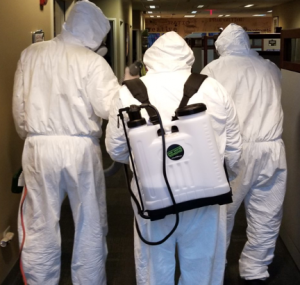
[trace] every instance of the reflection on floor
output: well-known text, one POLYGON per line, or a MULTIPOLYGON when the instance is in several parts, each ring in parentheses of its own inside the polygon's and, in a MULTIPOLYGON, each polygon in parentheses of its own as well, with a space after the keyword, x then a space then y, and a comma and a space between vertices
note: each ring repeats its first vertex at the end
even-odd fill
MULTIPOLYGON (((126 186, 123 168, 115 175, 106 180, 107 190, 108 220, 109 230, 107 241, 108 245, 107 274, 108 285, 135 285, 135 276, 133 252, 133 215, 128 191, 126 186)), ((300 284, 300 273, 290 256, 281 240, 279 239, 276 246, 275 258, 269 269, 271 276, 266 284, 272 285, 295 285, 300 284)), ((227 258, 228 264, 225 275, 224 285, 240 285, 245 284, 240 279, 238 273, 238 259, 241 251, 246 240, 245 235, 246 223, 243 208, 241 208, 238 213, 227 258)), ((74 226, 68 200, 66 199, 62 207, 60 224, 62 236, 62 262, 61 279, 59 285, 71 285, 70 266, 72 251, 74 226)), ((17 267, 11 273, 2 285, 19 285, 23 284, 17 267)), ((108 167, 111 162, 107 155, 108 154, 104 154, 104 166, 108 167)), ((176 280, 178 280, 179 272, 177 268, 176 280)), ((202 285, 200 280, 199 285, 202 285)))

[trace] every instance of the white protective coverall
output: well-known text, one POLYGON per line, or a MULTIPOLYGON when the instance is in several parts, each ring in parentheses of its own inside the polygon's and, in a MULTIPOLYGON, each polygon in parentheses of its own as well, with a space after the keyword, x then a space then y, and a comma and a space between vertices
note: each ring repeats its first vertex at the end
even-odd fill
MULTIPOLYGON (((24 205, 24 216, 26 239, 22 254, 22 262, 29 285, 51 285, 58 284, 60 275, 60 254, 61 241, 59 225, 61 203, 67 193, 69 198, 75 224, 75 233, 72 263, 72 276, 73 284, 87 285, 92 284, 106 284, 105 263, 107 254, 106 241, 107 227, 105 185, 99 141, 101 134, 102 118, 108 119, 111 100, 120 87, 112 70, 105 60, 93 51, 99 47, 103 38, 110 29, 110 23, 97 6, 87 1, 76 2, 72 9, 60 35, 49 41, 33 44, 22 52, 15 75, 13 102, 13 115, 17 131, 21 138, 26 138, 23 152, 22 163, 28 193, 24 205)), ((20 242, 22 239, 22 229, 19 225, 20 242)))
MULTIPOLYGON (((226 206, 213 205, 179 213, 180 219, 178 228, 170 238, 162 244, 157 246, 149 246, 143 243, 135 231, 135 257, 137 280, 137 284, 143 285, 149 284, 154 285, 160 284, 169 285, 174 284, 175 260, 175 249, 177 244, 181 274, 179 285, 223 285, 223 275, 225 264, 226 240, 226 206)), ((192 51, 183 39, 176 32, 168 32, 159 38, 145 53, 144 62, 148 70, 147 75, 141 78, 147 88, 150 102, 159 110, 163 123, 169 123, 183 96, 183 85, 191 73, 191 67, 194 61, 194 56, 192 51)), ((204 102, 207 106, 207 111, 211 117, 221 159, 225 157, 229 168, 234 174, 241 152, 241 141, 235 109, 233 103, 221 85, 212 78, 207 78, 202 85, 198 93, 190 99, 189 104, 204 102)), ((124 85, 119 93, 119 97, 115 97, 112 105, 106 135, 106 145, 108 152, 114 160, 126 163, 128 162, 128 151, 122 127, 117 128, 117 119, 118 109, 133 104, 140 104, 124 85)), ((145 220, 136 214, 140 229, 143 235, 147 240, 154 241, 160 240, 168 234, 175 224, 175 215, 170 215, 162 220, 154 221, 145 220)), ((137 190, 134 180, 130 185, 137 197, 137 190)), ((142 112, 144 118, 148 118, 147 113, 142 112)))
POLYGON ((235 215, 243 200, 246 209, 247 223, 247 236, 248 240, 241 255, 239 263, 241 277, 247 279, 266 279, 269 275, 267 269, 273 258, 276 240, 278 235, 282 214, 282 206, 284 198, 286 185, 286 166, 285 149, 281 136, 282 132, 283 114, 281 106, 281 73, 275 64, 262 58, 254 51, 250 49, 249 38, 246 32, 238 25, 230 24, 222 33, 217 40, 215 45, 221 57, 207 65, 201 73, 206 74, 218 80, 232 97, 236 105, 243 142, 243 152, 239 176, 232 183, 234 202, 228 205, 227 229, 227 247, 229 244, 235 215))

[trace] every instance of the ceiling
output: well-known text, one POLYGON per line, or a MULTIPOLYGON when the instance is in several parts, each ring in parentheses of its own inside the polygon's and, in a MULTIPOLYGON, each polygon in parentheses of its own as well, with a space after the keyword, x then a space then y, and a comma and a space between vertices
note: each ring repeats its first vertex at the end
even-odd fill
POLYGON ((219 17, 220 14, 223 17, 253 17, 253 15, 265 15, 261 17, 271 17, 273 12, 267 12, 272 10, 273 7, 292 0, 221 0, 215 1, 217 0, 132 0, 133 10, 139 10, 145 13, 146 18, 182 18, 186 15, 195 16, 195 18, 212 17, 219 17), (244 6, 249 4, 253 4, 255 5, 246 9, 244 6), (156 7, 151 9, 149 5, 153 5, 156 7), (191 11, 196 11, 196 13, 192 15, 191 11), (198 8, 199 5, 205 5, 201 8, 198 8), (147 13, 151 10, 151 14, 147 13))

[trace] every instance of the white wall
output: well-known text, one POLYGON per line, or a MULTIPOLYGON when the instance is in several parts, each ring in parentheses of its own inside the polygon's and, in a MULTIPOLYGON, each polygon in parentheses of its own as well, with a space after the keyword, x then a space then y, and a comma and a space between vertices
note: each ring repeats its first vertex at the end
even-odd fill
POLYGON ((282 105, 284 113, 283 138, 286 149, 288 173, 287 186, 287 190, 284 205, 284 211, 282 225, 280 234, 282 238, 298 267, 300 270, 300 209, 299 205, 300 197, 300 92, 299 94, 300 86, 300 73, 298 73, 282 69, 283 81, 282 105))
POLYGON ((289 2, 273 7, 272 17, 277 16, 279 17, 279 27, 281 27, 284 29, 291 29, 300 28, 300 2, 299 0, 296 0, 289 2))

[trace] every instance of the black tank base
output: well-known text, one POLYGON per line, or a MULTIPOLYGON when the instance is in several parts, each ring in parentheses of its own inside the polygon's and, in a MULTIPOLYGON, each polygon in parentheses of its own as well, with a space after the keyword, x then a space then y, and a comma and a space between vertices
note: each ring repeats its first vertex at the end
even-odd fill
POLYGON ((170 206, 165 208, 154 210, 148 210, 146 211, 151 221, 154 221, 159 220, 165 218, 165 216, 172 214, 176 214, 176 212, 181 212, 198 208, 211 205, 217 205, 215 204, 221 205, 228 204, 232 202, 232 193, 230 190, 229 192, 218 196, 197 199, 176 204, 176 210, 174 206, 170 206))

